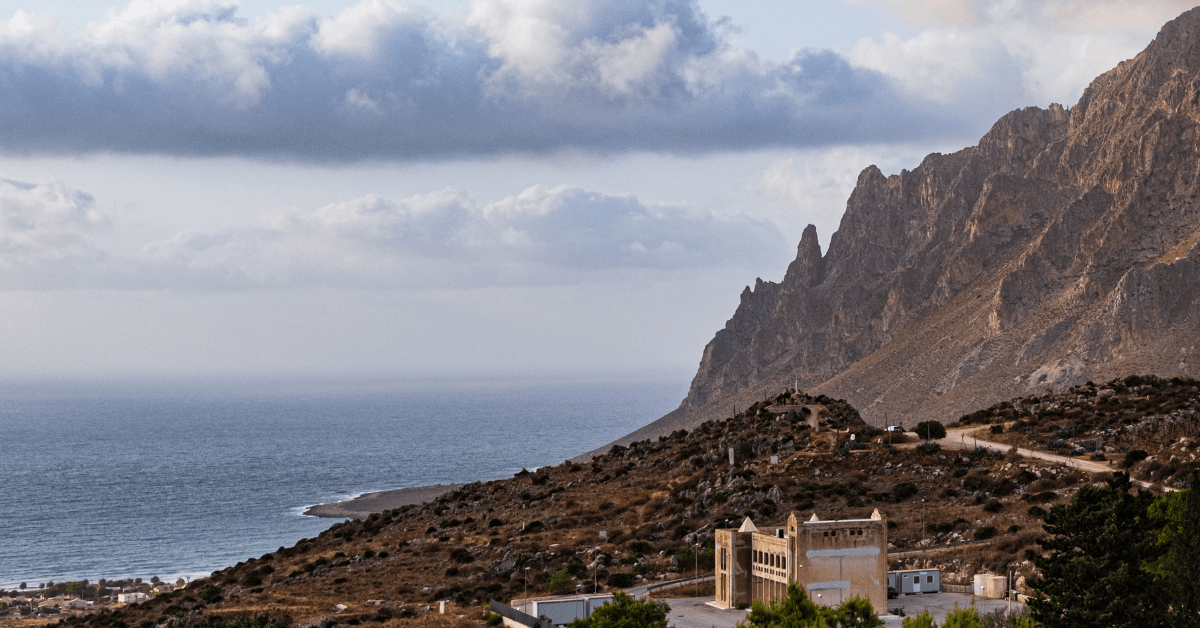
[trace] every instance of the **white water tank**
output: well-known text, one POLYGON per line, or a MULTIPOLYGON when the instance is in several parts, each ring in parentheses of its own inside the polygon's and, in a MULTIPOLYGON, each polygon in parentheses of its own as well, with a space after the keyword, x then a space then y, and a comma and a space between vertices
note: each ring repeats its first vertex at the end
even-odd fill
POLYGON ((972 589, 972 593, 977 596, 984 596, 986 592, 986 580, 991 574, 976 574, 973 578, 972 589))

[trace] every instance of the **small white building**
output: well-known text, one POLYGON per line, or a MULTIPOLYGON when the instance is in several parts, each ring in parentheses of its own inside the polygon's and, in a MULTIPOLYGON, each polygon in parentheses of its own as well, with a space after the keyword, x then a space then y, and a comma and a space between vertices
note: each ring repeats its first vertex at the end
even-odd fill
POLYGON ((122 603, 129 604, 141 602, 146 600, 150 597, 147 594, 139 592, 134 592, 130 593, 124 593, 118 594, 117 599, 118 603, 122 603))
POLYGON ((87 601, 77 598, 75 599, 71 599, 66 601, 63 606, 69 609, 85 609, 93 605, 93 601, 87 601))

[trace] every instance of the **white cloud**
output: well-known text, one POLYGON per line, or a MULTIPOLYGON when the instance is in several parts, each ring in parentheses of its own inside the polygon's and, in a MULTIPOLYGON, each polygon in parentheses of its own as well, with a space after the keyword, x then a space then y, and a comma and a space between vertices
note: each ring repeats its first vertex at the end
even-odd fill
POLYGON ((651 98, 663 96, 679 81, 688 63, 697 61, 729 43, 718 40, 696 7, 685 2, 646 2, 635 0, 580 0, 568 3, 557 0, 475 0, 467 23, 481 32, 491 56, 502 63, 488 81, 493 92, 517 87, 525 94, 538 94, 550 89, 578 90, 611 99, 632 96, 651 98))
POLYGON ((918 96, 901 97, 890 80, 873 71, 854 67, 835 52, 807 51, 781 61, 762 61, 730 36, 722 22, 710 22, 693 0, 476 0, 463 18, 436 16, 401 0, 363 0, 334 16, 323 16, 290 6, 252 21, 242 20, 229 0, 134 0, 88 25, 81 37, 67 37, 50 22, 23 12, 0 24, 0 147, 12 154, 69 154, 107 152, 188 155, 233 155, 319 162, 553 152, 569 148, 601 153, 647 150, 693 153, 773 146, 804 146, 953 134, 970 124, 969 119, 918 96))
POLYGON ((452 189, 393 201, 370 195, 305 211, 290 211, 268 217, 253 227, 212 231, 187 231, 146 245, 139 262, 146 280, 157 285, 214 289, 296 285, 457 288, 496 285, 572 284, 611 279, 626 272, 666 273, 723 267, 736 268, 779 258, 786 247, 778 230, 768 223, 741 216, 722 218, 681 207, 643 204, 634 197, 605 195, 568 186, 535 186, 485 206, 452 189))
POLYGON ((1000 103, 1008 109, 1027 104, 1047 105, 1051 102, 1073 105, 1089 82, 1121 61, 1137 54, 1164 23, 1199 3, 1170 0, 1134 1, 986 0, 925 0, 917 3, 894 0, 848 0, 852 3, 878 1, 906 20, 924 27, 916 36, 904 38, 892 33, 860 41, 849 56, 855 64, 879 71, 898 80, 908 93, 923 94, 940 102, 985 107, 990 103, 1000 103))
POLYGON ((390 0, 365 0, 344 10, 335 17, 320 20, 317 32, 312 39, 312 48, 325 55, 346 55, 369 61, 378 58, 383 51, 385 40, 402 27, 423 28, 430 18, 417 5, 390 0))
POLYGON ((192 88, 205 88, 206 95, 221 105, 238 109, 257 104, 270 83, 267 65, 278 60, 259 30, 233 19, 237 2, 225 0, 134 0, 118 11, 110 9, 103 20, 89 25, 88 38, 80 47, 67 53, 62 61, 88 73, 92 81, 103 85, 115 71, 121 78, 147 78, 157 83, 169 82, 179 76, 189 76, 192 88))
POLYGON ((108 227, 108 221, 96 209, 91 196, 52 180, 30 183, 0 178, 0 285, 7 287, 34 287, 63 280, 73 281, 71 276, 86 272, 87 266, 103 259, 104 255, 91 241, 92 235, 108 227))

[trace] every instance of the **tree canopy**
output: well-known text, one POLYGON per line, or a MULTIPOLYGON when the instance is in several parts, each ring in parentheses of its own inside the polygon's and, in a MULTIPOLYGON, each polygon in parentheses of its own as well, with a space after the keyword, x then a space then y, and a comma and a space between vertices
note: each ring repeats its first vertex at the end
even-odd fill
POLYGON ((1144 567, 1158 562, 1166 551, 1159 541, 1163 522, 1148 515, 1155 497, 1144 489, 1132 494, 1129 475, 1117 473, 1103 487, 1083 486, 1069 504, 1055 505, 1044 517, 1044 528, 1049 536, 1037 542, 1048 552, 1045 556, 1030 552, 1029 557, 1042 573, 1029 584, 1038 593, 1028 604, 1037 625, 1049 628, 1105 627, 1154 628, 1166 626, 1168 602, 1163 579, 1148 572, 1144 567))
POLYGON ((635 600, 625 592, 615 591, 612 601, 596 608, 588 618, 575 620, 568 624, 569 628, 667 628, 667 615, 670 609, 669 605, 651 599, 635 600))
POLYGON ((947 432, 943 424, 938 421, 931 420, 919 423, 915 430, 916 434, 923 439, 941 439, 946 437, 947 432))
POLYGON ((1191 488, 1161 496, 1151 504, 1148 513, 1151 520, 1159 526, 1157 545, 1162 554, 1147 564, 1147 570, 1162 581, 1164 590, 1170 602, 1170 613, 1167 621, 1173 626, 1200 627, 1200 491, 1196 489, 1200 476, 1200 472, 1193 470, 1191 488))
POLYGON ((755 628, 877 628, 883 625, 868 600, 855 596, 836 608, 821 606, 811 601, 803 589, 794 582, 789 582, 786 599, 766 604, 757 600, 753 602, 751 611, 742 627, 755 628))

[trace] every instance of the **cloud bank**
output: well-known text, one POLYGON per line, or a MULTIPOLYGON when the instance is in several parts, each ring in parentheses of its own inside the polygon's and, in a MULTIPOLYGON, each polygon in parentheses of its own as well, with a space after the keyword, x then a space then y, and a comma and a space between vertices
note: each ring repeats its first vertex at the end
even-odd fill
POLYGON ((1090 0, 846 0, 852 4, 873 3, 885 5, 900 18, 921 28, 917 35, 907 38, 891 33, 863 40, 848 54, 854 66, 873 69, 897 80, 906 94, 919 94, 934 101, 988 111, 996 101, 1013 108, 1020 102, 1045 106, 1053 101, 1072 106, 1092 79, 1141 51, 1162 25, 1198 3, 1193 0, 1108 0, 1100 3, 1090 0))
POLYGON ((608 195, 569 186, 534 186, 512 196, 481 205, 459 191, 445 190, 397 200, 368 195, 307 210, 293 210, 266 215, 255 224, 217 230, 183 231, 124 253, 116 245, 120 229, 95 209, 91 196, 57 182, 27 183, 0 179, 0 289, 100 288, 131 289, 233 290, 313 286, 377 288, 463 288, 573 284, 775 264, 786 260, 788 247, 776 226, 740 215, 718 216, 680 206, 642 203, 636 197, 608 195))
POLYGON ((66 37, 52 22, 21 10, 0 24, 0 152, 11 154, 70 154, 108 152, 191 156, 226 155, 319 162, 377 159, 412 160, 512 153, 539 154, 563 150, 598 152, 645 150, 685 153, 783 146, 813 146, 861 141, 877 142, 956 133, 969 124, 955 109, 897 89, 894 81, 878 71, 856 67, 835 52, 808 50, 782 60, 764 61, 732 39, 725 22, 710 20, 693 0, 475 0, 466 18, 451 22, 399 0, 364 0, 334 16, 320 16, 301 7, 287 7, 251 22, 240 18, 234 4, 217 0, 135 0, 89 25, 81 37, 66 37))

